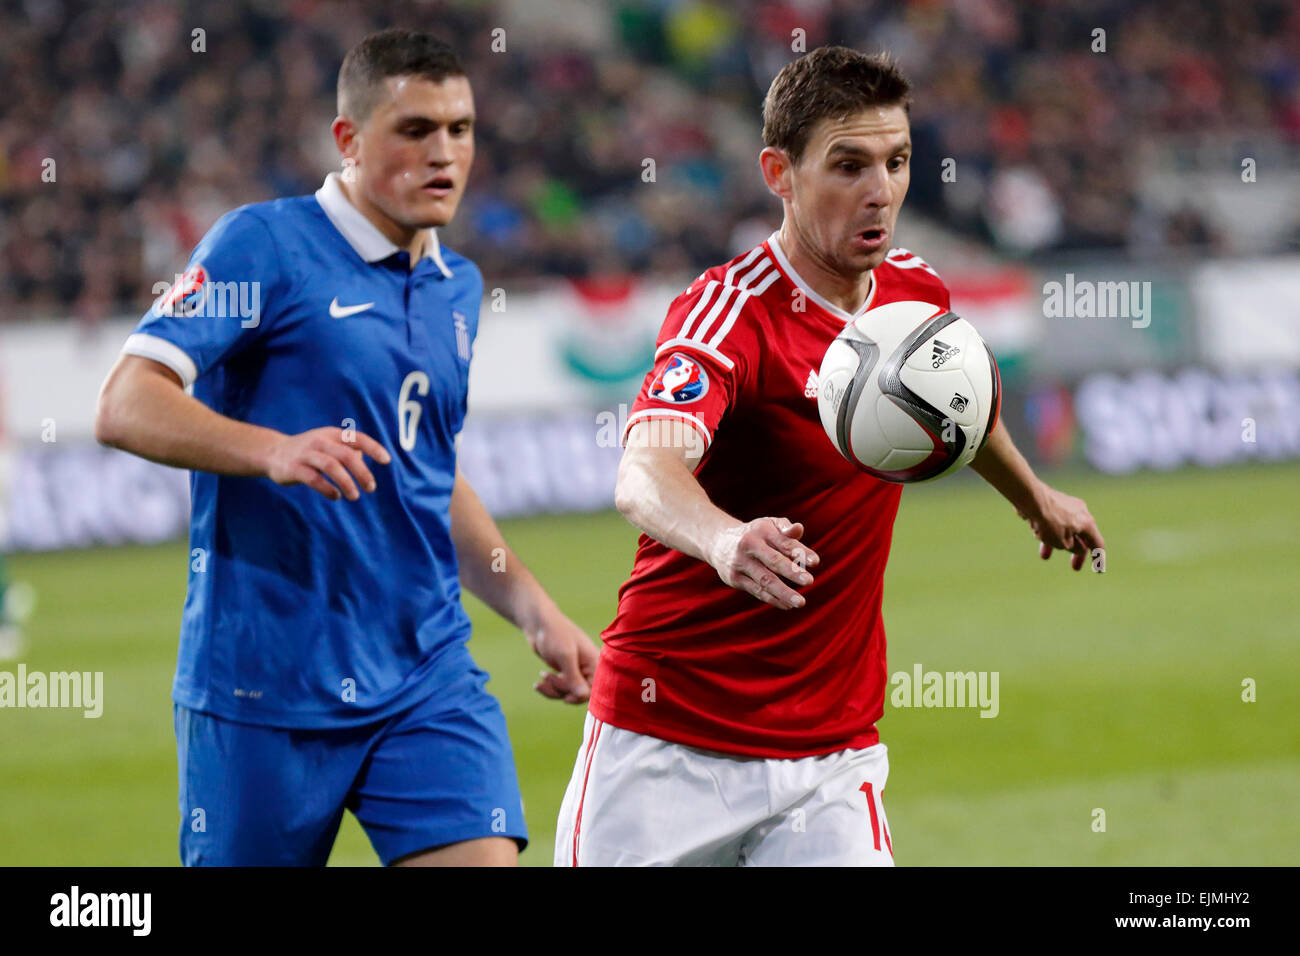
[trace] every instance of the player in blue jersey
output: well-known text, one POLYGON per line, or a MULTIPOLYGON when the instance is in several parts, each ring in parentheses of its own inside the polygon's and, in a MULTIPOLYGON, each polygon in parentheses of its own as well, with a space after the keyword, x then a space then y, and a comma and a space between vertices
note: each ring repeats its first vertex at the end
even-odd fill
POLYGON ((192 472, 191 560, 173 696, 179 762, 182 860, 187 864, 324 864, 346 807, 355 812, 384 864, 513 864, 527 839, 503 713, 465 647, 471 626, 460 600, 461 582, 520 629, 550 668, 535 687, 548 698, 585 702, 598 651, 516 558, 455 464, 483 283, 475 264, 439 245, 434 228, 452 220, 475 152, 471 87, 452 49, 428 35, 395 30, 369 36, 347 55, 340 71, 333 133, 345 166, 314 194, 245 206, 223 216, 195 249, 186 271, 142 319, 102 388, 95 423, 99 441, 192 472))

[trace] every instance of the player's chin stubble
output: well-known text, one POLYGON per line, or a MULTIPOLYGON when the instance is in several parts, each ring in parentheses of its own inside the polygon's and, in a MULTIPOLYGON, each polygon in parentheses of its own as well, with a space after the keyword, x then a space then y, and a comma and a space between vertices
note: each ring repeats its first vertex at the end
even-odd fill
POLYGON ((855 248, 851 238, 846 244, 846 249, 844 255, 838 258, 837 267, 841 274, 848 276, 864 274, 873 270, 884 262, 889 249, 865 254, 855 248))

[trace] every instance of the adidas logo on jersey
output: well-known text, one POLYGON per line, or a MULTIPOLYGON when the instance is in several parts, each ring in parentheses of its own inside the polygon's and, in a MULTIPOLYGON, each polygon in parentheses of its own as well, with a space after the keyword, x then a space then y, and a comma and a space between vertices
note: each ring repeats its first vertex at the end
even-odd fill
POLYGON ((932 367, 936 369, 940 368, 946 361, 961 351, 958 347, 948 345, 940 340, 936 339, 934 341, 932 360, 932 367))
POLYGON ((810 369, 804 390, 805 397, 810 398, 817 398, 819 389, 818 376, 816 371, 810 369))

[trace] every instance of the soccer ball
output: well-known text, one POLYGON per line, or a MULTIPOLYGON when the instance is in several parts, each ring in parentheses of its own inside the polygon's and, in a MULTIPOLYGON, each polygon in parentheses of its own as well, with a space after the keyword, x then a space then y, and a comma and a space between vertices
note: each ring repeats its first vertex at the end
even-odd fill
POLYGON ((891 482, 908 483, 932 480, 959 470, 974 458, 996 425, 1000 407, 1000 376, 993 356, 972 324, 943 308, 919 301, 902 301, 871 309, 843 329, 826 351, 818 375, 818 405, 821 421, 834 446, 846 459, 868 473, 891 482))

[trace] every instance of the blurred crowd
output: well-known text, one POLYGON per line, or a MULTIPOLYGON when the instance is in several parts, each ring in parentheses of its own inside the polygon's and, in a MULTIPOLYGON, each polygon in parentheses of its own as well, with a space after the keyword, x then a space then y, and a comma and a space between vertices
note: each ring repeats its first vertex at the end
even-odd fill
MULTIPOLYGON (((1142 174, 1161 158, 1184 162, 1202 145, 1225 145, 1239 150, 1261 136, 1300 156, 1300 5, 1292 0, 1058 0, 1043 3, 984 0, 897 3, 884 0, 786 0, 753 7, 738 1, 725 5, 732 35, 711 26, 698 32, 713 37, 691 64, 702 89, 731 89, 728 77, 748 70, 757 89, 788 59, 791 31, 806 28, 809 47, 826 42, 893 51, 914 83, 914 165, 909 200, 950 226, 981 237, 1006 253, 1024 256, 1064 249, 1140 248, 1143 255, 1175 246, 1215 250, 1225 238, 1204 206, 1188 202, 1164 209, 1142 191, 1142 174)), ((1228 177, 1241 173, 1239 152, 1221 165, 1228 177)))
POLYGON ((1295 148, 1300 142, 1300 6, 1290 0, 1110 0, 898 2, 871 0, 633 0, 575 5, 603 23, 598 44, 523 30, 494 34, 527 1, 442 3, 237 0, 218 3, 24 1, 0 16, 0 317, 70 315, 88 321, 147 308, 157 283, 169 281, 212 221, 234 205, 312 191, 339 161, 328 131, 341 55, 363 34, 393 24, 429 29, 457 46, 474 87, 479 116, 478 155, 462 212, 443 239, 478 262, 489 281, 639 271, 691 272, 723 260, 765 235, 779 220, 779 208, 762 187, 757 168, 760 99, 772 75, 798 51, 830 42, 894 52, 914 81, 913 134, 917 149, 909 203, 1009 255, 1030 257, 1065 249, 1214 247, 1223 240, 1214 222, 1193 204, 1158 209, 1143 196, 1139 172, 1150 150, 1183 137, 1262 131, 1295 148))

